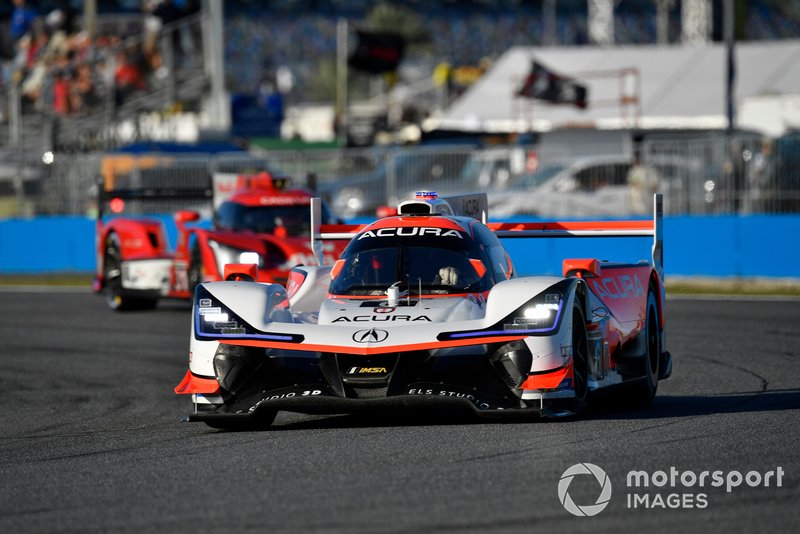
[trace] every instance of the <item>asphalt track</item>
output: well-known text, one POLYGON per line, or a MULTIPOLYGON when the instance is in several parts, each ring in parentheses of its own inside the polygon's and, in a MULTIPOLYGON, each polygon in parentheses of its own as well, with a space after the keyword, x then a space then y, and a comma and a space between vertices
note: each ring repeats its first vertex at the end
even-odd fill
MULTIPOLYGON (((0 532, 235 531, 274 532, 578 532, 582 531, 695 532, 800 532, 800 300, 672 300, 668 301, 668 344, 674 358, 674 377, 662 383, 653 406, 636 410, 607 399, 581 420, 546 422, 488 422, 442 418, 313 417, 282 414, 271 431, 228 433, 180 421, 190 402, 171 393, 186 369, 189 317, 186 303, 164 303, 154 312, 113 314, 100 298, 87 293, 2 292, 4 320, 0 323, 0 444, 0 532), (626 488, 627 472, 676 470, 742 472, 783 469, 782 487, 748 487, 745 482, 727 494, 725 488, 685 486, 626 488), (556 486, 567 467, 586 461, 607 471, 613 492, 607 508, 594 517, 574 517, 561 506, 556 486), (626 502, 631 495, 689 494, 692 504, 704 499, 705 508, 629 508, 626 502)), ((567 491, 577 505, 593 505, 601 490, 593 476, 576 476, 567 491)))

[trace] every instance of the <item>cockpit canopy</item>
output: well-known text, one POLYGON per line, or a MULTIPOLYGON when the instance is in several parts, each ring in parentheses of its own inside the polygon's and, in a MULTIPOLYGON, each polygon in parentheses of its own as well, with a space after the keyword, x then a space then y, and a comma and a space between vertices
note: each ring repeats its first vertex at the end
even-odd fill
MULTIPOLYGON (((283 233, 288 236, 307 236, 310 232, 310 212, 308 204, 298 204, 248 205, 230 201, 224 201, 214 214, 214 227, 220 230, 243 231, 268 234, 283 233)), ((324 204, 322 210, 323 222, 336 222, 324 204)))
POLYGON ((337 295, 384 295, 387 288, 398 282, 401 289, 412 294, 441 295, 487 291, 494 283, 492 273, 487 273, 488 257, 484 246, 475 241, 466 229, 454 223, 445 227, 437 226, 387 226, 366 230, 354 238, 345 250, 330 286, 330 293, 337 295))

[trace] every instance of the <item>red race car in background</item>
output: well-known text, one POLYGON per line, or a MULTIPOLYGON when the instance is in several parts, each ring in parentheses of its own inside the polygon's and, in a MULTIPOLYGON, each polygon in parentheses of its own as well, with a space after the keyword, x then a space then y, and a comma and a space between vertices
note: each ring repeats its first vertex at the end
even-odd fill
MULTIPOLYGON (((99 186, 97 234, 97 269, 93 290, 103 292, 110 307, 115 310, 145 309, 154 308, 160 298, 191 298, 198 283, 223 280, 224 266, 230 263, 253 263, 258 265, 258 281, 284 284, 292 266, 317 264, 309 242, 311 224, 309 207, 312 191, 292 186, 290 180, 263 172, 252 175, 215 174, 209 183, 175 187, 111 187, 106 183, 99 186), (177 231, 176 246, 171 251, 163 220, 135 216, 103 216, 105 208, 116 214, 125 211, 128 204, 140 206, 137 211, 158 212, 158 204, 170 200, 193 204, 196 209, 176 211, 173 217, 177 231), (211 198, 214 205, 211 228, 203 227, 199 210, 206 209, 211 198)), ((331 244, 323 251, 328 262, 336 260, 346 244, 331 244)), ((329 224, 341 222, 324 206, 321 222, 329 224)))

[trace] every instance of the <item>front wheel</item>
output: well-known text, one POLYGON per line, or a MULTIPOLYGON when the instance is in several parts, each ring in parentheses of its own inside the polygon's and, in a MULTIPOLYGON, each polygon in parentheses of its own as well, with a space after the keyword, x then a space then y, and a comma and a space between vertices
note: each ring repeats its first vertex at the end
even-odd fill
POLYGON ((105 299, 111 310, 120 311, 152 309, 157 305, 157 299, 147 298, 137 298, 125 294, 122 284, 122 258, 119 240, 116 234, 111 234, 106 238, 103 269, 105 290, 105 299))
POLYGON ((573 388, 575 393, 575 397, 571 404, 571 411, 576 415, 587 408, 589 396, 589 388, 588 384, 589 374, 588 342, 584 314, 579 306, 573 307, 572 328, 572 354, 573 376, 573 388))

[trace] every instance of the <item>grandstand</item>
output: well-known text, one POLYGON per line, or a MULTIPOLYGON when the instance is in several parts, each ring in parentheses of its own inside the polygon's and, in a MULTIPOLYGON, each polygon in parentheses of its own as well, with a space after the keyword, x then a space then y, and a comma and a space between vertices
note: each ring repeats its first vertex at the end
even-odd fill
MULTIPOLYGON (((1 194, 32 195, 42 173, 42 154, 63 154, 106 151, 139 141, 196 141, 211 134, 253 137, 313 131, 318 141, 335 137, 337 23, 346 19, 350 28, 395 29, 407 37, 406 53, 394 77, 349 73, 349 128, 359 127, 359 142, 419 140, 419 126, 434 117, 454 128, 481 126, 483 107, 469 102, 502 68, 513 67, 501 83, 506 100, 502 112, 523 122, 508 130, 512 133, 533 133, 567 124, 584 130, 608 127, 608 118, 619 119, 616 128, 662 128, 680 115, 673 106, 656 109, 660 123, 648 122, 648 113, 665 101, 691 98, 685 94, 667 97, 676 79, 636 66, 642 91, 610 93, 609 100, 625 100, 625 106, 603 108, 597 103, 598 89, 591 86, 589 114, 512 99, 513 83, 525 77, 532 57, 543 57, 556 72, 585 75, 588 63, 623 55, 682 54, 679 64, 692 65, 702 73, 704 97, 691 104, 713 101, 713 109, 683 113, 693 118, 680 127, 724 132, 722 105, 722 0, 399 0, 377 4, 364 0, 171 0, 96 0, 97 14, 83 13, 84 3, 72 0, 25 0, 37 15, 20 38, 12 39, 13 4, 0 4, 0 48, 4 57, 0 85, 0 149, 4 162, 0 170, 1 194), (613 15, 601 33, 591 24, 590 10, 613 5, 613 15), (574 115, 538 126, 536 121, 567 112, 574 115), (224 5, 224 19, 211 17, 210 10, 224 5), (619 107, 637 108, 626 119, 619 107), (217 33, 211 31, 212 22, 224 25, 217 33), (375 136, 376 126, 387 131, 375 136), (568 58, 583 57, 577 64, 568 58)), ((794 99, 768 109, 765 102, 776 95, 798 96, 800 89, 794 81, 800 45, 800 0, 739 0, 734 23, 738 54, 769 68, 777 56, 748 54, 747 49, 780 49, 781 64, 768 72, 741 65, 738 81, 740 94, 752 100, 741 111, 754 117, 776 112, 783 128, 762 130, 756 134, 779 135, 798 126, 795 120, 786 121, 785 107, 797 107, 794 99)), ((611 71, 632 66, 616 61, 611 71)))
MULTIPOLYGON (((41 20, 29 30, 31 41, 23 61, 7 30, 0 45, 5 62, 0 90, 4 100, 0 116, 6 125, 13 110, 8 100, 13 85, 22 83, 31 71, 48 83, 44 92, 69 93, 73 99, 43 95, 33 76, 21 101, 27 124, 38 122, 37 115, 53 111, 59 115, 89 115, 101 108, 120 107, 120 93, 161 90, 161 96, 132 107, 131 114, 199 106, 204 83, 200 62, 208 54, 203 48, 200 18, 190 23, 185 17, 202 17, 197 10, 210 1, 172 0, 98 0, 95 33, 87 39, 82 1, 26 0, 41 20), (115 51, 126 46, 145 81, 134 79, 133 90, 109 88, 110 63, 124 60, 115 51), (52 70, 50 78, 38 75, 36 49, 59 48, 50 40, 63 29, 62 46, 69 59, 54 61, 62 72, 84 71, 82 82, 52 70), (151 41, 154 27, 161 47, 154 47, 151 41), (192 78, 191 88, 175 87, 192 78), (179 79, 167 73, 181 69, 179 79), (90 66, 90 72, 80 68, 81 62, 90 66), (71 87, 83 83, 89 90, 71 87)), ((353 27, 369 27, 376 3, 363 0, 229 0, 225 2, 225 88, 235 95, 258 95, 268 81, 279 88, 287 105, 334 101, 333 64, 336 56, 336 21, 345 17, 353 27)), ((588 7, 607 0, 433 0, 429 1, 399 0, 392 2, 402 25, 419 27, 399 71, 399 87, 430 79, 437 65, 446 63, 453 67, 488 65, 514 46, 555 46, 578 47, 590 44, 588 7)), ((617 45, 678 44, 682 38, 682 10, 693 2, 710 5, 707 38, 711 41, 722 40, 721 0, 615 0, 611 40, 617 45), (659 37, 659 16, 663 17, 665 33, 659 37)), ((738 3, 736 31, 739 42, 783 39, 800 37, 800 1, 750 0, 738 3)), ((354 77, 350 101, 373 97, 386 87, 354 77)), ((14 6, 4 2, 0 10, 0 29, 9 28, 14 6)), ((431 98, 428 106, 445 106, 450 99, 431 98)), ((72 126, 74 135, 85 140, 87 128, 72 126)), ((7 131, 0 144, 8 144, 7 131)))

